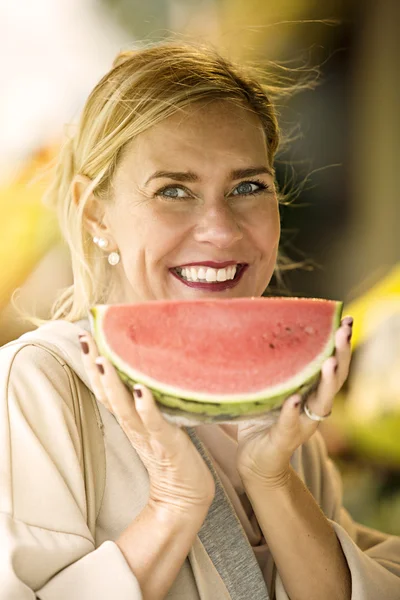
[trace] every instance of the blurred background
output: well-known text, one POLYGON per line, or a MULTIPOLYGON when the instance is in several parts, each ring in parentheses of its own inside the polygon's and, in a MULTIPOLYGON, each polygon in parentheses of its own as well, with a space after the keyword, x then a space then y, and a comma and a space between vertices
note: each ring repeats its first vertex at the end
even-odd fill
POLYGON ((338 397, 333 416, 320 429, 344 479, 344 501, 354 518, 372 527, 400 535, 400 247, 398 231, 400 224, 397 172, 400 167, 399 4, 397 0, 324 0, 174 0, 45 0, 9 2, 0 0, 0 66, 4 78, 0 101, 0 345, 33 327, 14 308, 12 297, 22 309, 46 318, 58 291, 72 283, 68 254, 60 238, 55 218, 40 202, 49 177, 46 170, 56 155, 67 124, 75 121, 91 88, 109 68, 117 51, 177 34, 183 39, 210 42, 230 58, 260 64, 273 60, 292 68, 319 66, 321 73, 317 89, 299 94, 279 108, 283 130, 296 133, 293 143, 280 155, 276 167, 280 185, 303 189, 294 202, 282 208, 284 250, 295 261, 305 261, 305 267, 286 272, 285 281, 292 295, 325 297, 345 301, 345 313, 354 315, 354 357, 348 382, 338 397))

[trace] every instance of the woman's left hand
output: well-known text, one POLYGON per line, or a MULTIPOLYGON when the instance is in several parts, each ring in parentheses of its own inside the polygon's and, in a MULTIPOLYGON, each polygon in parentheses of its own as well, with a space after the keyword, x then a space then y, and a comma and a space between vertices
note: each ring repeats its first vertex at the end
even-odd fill
MULTIPOLYGON (((237 467, 244 484, 258 481, 264 485, 275 487, 283 484, 287 481, 290 470, 290 459, 294 451, 311 437, 318 427, 319 422, 310 419, 301 409, 301 396, 297 394, 290 397, 284 402, 277 422, 268 428, 261 421, 250 424, 238 423, 238 436, 237 467)), ((320 381, 317 388, 307 399, 307 407, 314 413, 320 416, 328 415, 332 409, 335 396, 342 386, 348 375, 351 356, 351 349, 352 317, 345 317, 335 335, 335 354, 325 361, 322 368, 320 381)))

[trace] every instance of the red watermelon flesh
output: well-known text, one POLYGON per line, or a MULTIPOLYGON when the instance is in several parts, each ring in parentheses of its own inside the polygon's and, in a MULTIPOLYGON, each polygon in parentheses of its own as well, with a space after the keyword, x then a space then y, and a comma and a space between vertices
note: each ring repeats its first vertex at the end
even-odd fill
POLYGON ((242 414, 268 409, 282 402, 285 397, 317 376, 324 361, 334 350, 334 334, 340 322, 342 302, 318 299, 284 298, 237 298, 239 299, 153 301, 127 305, 98 305, 92 309, 94 334, 101 352, 109 357, 128 383, 141 382, 151 388, 159 401, 166 400, 169 407, 191 412, 213 413, 216 417, 219 411, 233 415, 235 411, 242 414))

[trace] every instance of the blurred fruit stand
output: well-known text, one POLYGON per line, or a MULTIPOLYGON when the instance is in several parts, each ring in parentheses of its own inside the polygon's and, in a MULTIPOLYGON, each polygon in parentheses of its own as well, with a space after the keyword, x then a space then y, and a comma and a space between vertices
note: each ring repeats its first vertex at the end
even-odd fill
POLYGON ((55 148, 49 147, 38 150, 9 177, 0 183, 0 210, 1 218, 0 253, 0 263, 2 267, 0 273, 0 345, 33 328, 32 324, 23 317, 24 313, 45 318, 59 289, 71 283, 70 268, 65 249, 60 245, 60 236, 54 212, 43 205, 42 198, 49 181, 49 169, 55 154, 55 148))
POLYGON ((345 308, 344 314, 352 315, 354 319, 353 346, 353 357, 348 381, 337 398, 332 417, 321 429, 327 442, 330 454, 338 465, 344 481, 344 501, 351 514, 360 521, 372 527, 400 535, 400 264, 394 268, 379 282, 359 298, 345 308))
POLYGON ((40 200, 47 183, 47 176, 39 177, 40 169, 49 163, 51 155, 50 150, 43 150, 36 153, 11 181, 4 182, 0 189, 0 210, 3 224, 0 242, 0 260, 2 266, 0 288, 0 311, 7 304, 12 292, 23 283, 39 260, 54 243, 56 236, 56 229, 53 215, 45 209, 40 200))

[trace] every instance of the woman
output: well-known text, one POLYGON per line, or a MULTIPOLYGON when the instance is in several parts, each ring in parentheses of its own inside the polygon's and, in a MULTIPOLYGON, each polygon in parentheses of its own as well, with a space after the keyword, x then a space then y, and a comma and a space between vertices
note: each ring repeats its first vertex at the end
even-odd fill
POLYGON ((279 209, 272 162, 280 140, 276 117, 265 86, 211 51, 175 44, 165 44, 121 55, 89 97, 76 134, 61 155, 50 196, 59 211, 61 226, 71 249, 75 285, 61 298, 52 322, 2 349, 1 482, 0 490, 1 600, 126 599, 334 599, 400 599, 400 540, 354 524, 341 506, 340 484, 317 430, 318 422, 330 414, 334 397, 348 374, 352 318, 346 317, 336 335, 336 353, 324 363, 319 389, 307 401, 307 413, 303 412, 297 394, 285 401, 278 420, 271 428, 243 423, 179 428, 162 417, 149 390, 137 385, 133 399, 108 361, 98 354, 85 317, 91 304, 186 298, 260 296, 278 265, 279 209))

